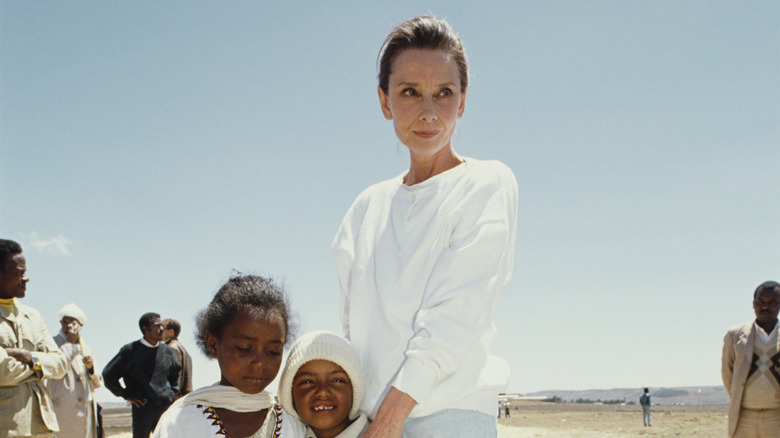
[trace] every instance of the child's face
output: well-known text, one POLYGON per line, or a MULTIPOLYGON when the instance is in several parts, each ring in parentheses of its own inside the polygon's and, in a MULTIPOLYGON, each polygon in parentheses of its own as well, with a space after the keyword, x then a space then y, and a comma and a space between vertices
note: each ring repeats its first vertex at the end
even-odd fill
POLYGON ((349 376, 341 367, 331 361, 323 360, 316 360, 305 363, 298 371, 293 380, 293 403, 298 414, 305 423, 310 426, 318 438, 328 438, 336 436, 350 425, 349 414, 352 407, 353 388, 349 376))
POLYGON ((221 385, 233 386, 245 393, 253 394, 261 392, 271 383, 278 373, 282 359, 285 337, 285 326, 280 316, 273 314, 262 317, 250 315, 247 311, 236 314, 223 331, 221 339, 208 333, 206 339, 209 352, 217 360, 222 374, 221 385))

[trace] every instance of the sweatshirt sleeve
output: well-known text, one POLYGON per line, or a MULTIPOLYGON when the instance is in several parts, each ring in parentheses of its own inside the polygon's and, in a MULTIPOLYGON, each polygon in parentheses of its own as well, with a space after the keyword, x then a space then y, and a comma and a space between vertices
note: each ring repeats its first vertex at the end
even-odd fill
POLYGON ((369 198, 366 190, 358 196, 345 215, 331 245, 331 250, 336 262, 341 295, 341 302, 339 316, 342 327, 343 335, 350 340, 349 325, 350 297, 350 281, 352 270, 352 266, 355 256, 356 233, 360 226, 369 198))
POLYGON ((126 355, 129 351, 127 345, 122 347, 118 353, 107 363, 102 372, 104 386, 116 396, 118 397, 125 398, 125 388, 122 387, 118 380, 123 376, 123 371, 126 361, 126 355))
POLYGON ((421 307, 413 323, 415 334, 410 340, 405 359, 392 385, 422 404, 435 386, 458 368, 464 355, 487 349, 485 336, 492 338, 494 331, 493 310, 500 291, 510 279, 513 263, 518 201, 517 183, 511 171, 500 163, 494 178, 486 177, 487 181, 478 181, 468 189, 452 215, 451 236, 448 247, 440 254, 428 280, 421 307))

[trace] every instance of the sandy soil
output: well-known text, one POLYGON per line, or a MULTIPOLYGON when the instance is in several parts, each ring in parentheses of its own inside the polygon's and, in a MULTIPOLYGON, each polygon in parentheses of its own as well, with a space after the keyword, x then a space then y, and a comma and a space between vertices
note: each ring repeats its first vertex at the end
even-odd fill
MULTIPOLYGON (((510 418, 500 418, 498 425, 498 436, 502 438, 541 437, 584 438, 624 438, 641 436, 654 437, 668 437, 721 438, 726 435, 727 421, 727 406, 654 406, 652 413, 653 427, 643 427, 641 409, 636 405, 621 406, 609 405, 531 402, 521 402, 512 407, 510 418)), ((104 424, 107 438, 131 438, 130 413, 126 406, 103 410, 104 424)))
POLYGON ((727 421, 727 406, 708 406, 704 407, 684 406, 654 406, 651 416, 653 427, 643 427, 641 409, 638 405, 617 406, 613 405, 575 404, 558 404, 538 402, 519 402, 511 411, 511 417, 499 419, 499 437, 506 438, 529 437, 558 437, 577 438, 618 437, 622 438, 642 436, 667 437, 721 438, 726 435, 727 421))

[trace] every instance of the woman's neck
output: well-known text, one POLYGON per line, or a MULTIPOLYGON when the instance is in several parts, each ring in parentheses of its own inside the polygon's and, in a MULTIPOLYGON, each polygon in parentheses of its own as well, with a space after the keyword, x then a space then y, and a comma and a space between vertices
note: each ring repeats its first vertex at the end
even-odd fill
POLYGON ((460 165, 464 161, 449 148, 441 154, 437 154, 432 156, 417 156, 411 152, 410 156, 411 160, 409 171, 404 177, 403 183, 408 186, 412 186, 425 181, 436 175, 440 174, 460 165))

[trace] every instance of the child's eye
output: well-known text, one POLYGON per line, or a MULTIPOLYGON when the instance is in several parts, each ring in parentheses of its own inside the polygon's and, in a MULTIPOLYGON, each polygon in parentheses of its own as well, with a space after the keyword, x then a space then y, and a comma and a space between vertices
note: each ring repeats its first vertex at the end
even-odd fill
POLYGON ((236 349, 242 352, 249 352, 251 351, 251 347, 241 347, 237 346, 236 349))
POLYGON ((278 351, 272 350, 268 352, 269 355, 276 356, 281 356, 283 353, 283 351, 278 351))

